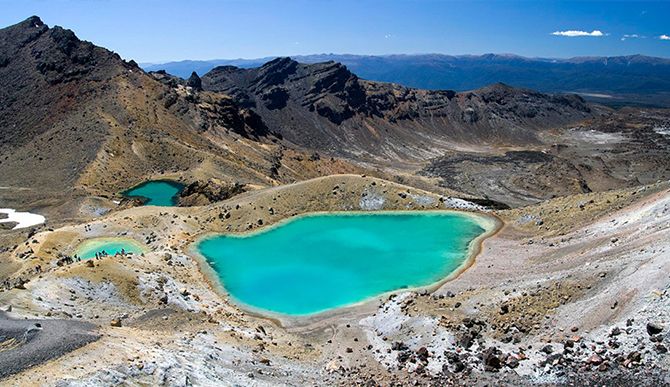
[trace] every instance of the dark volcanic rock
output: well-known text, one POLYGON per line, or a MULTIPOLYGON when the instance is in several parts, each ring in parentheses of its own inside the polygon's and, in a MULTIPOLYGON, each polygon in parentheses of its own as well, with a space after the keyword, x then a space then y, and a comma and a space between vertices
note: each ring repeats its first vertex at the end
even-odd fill
POLYGON ((519 361, 517 357, 512 355, 508 355, 505 361, 505 363, 508 367, 513 369, 518 367, 519 363, 519 361))
POLYGON ((664 329, 662 325, 652 322, 651 322, 647 324, 646 328, 649 335, 655 335, 661 333, 663 330, 664 329))
POLYGON ((401 342, 397 341, 399 342, 394 342, 391 347, 391 350, 398 351, 405 351, 409 349, 407 345, 402 342, 401 342))
POLYGON ((502 367, 502 363, 499 357, 500 351, 494 347, 489 347, 483 354, 483 360, 486 371, 491 372, 496 372, 502 367))
POLYGON ((429 356, 429 352, 426 347, 422 347, 417 350, 417 358, 423 362, 427 361, 429 356))
POLYGON ((187 81, 186 85, 193 88, 194 89, 200 91, 202 90, 202 83, 201 79, 195 71, 191 74, 191 75, 187 81))
POLYGON ((180 193, 179 202, 179 206, 190 206, 203 205, 224 200, 243 192, 246 190, 245 185, 237 183, 232 184, 216 179, 211 179, 207 181, 197 181, 189 185, 180 193))

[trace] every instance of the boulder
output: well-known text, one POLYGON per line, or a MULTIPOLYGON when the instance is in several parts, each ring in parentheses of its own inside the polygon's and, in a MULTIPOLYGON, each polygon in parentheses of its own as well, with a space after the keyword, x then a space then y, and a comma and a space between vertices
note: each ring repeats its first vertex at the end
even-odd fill
POLYGON ((664 327, 657 323, 651 322, 647 324, 646 328, 649 335, 652 336, 660 333, 663 331, 664 327))
POLYGON ((428 351, 426 347, 422 347, 417 350, 417 358, 423 362, 427 361, 429 356, 430 356, 428 351))
POLYGON ((507 357, 505 363, 507 366, 508 367, 513 369, 519 366, 519 361, 517 357, 510 355, 508 356, 507 357))
POLYGON ((586 359, 586 362, 590 364, 597 365, 602 363, 603 361, 603 360, 599 355, 595 354, 590 357, 586 359))
POLYGON ((485 366, 485 370, 489 372, 496 372, 502 367, 502 363, 500 359, 497 355, 499 351, 494 347, 490 347, 484 352, 483 357, 483 361, 485 366))
POLYGON ((403 342, 397 341, 398 342, 394 342, 391 347, 391 350, 398 351, 404 351, 409 349, 403 342))

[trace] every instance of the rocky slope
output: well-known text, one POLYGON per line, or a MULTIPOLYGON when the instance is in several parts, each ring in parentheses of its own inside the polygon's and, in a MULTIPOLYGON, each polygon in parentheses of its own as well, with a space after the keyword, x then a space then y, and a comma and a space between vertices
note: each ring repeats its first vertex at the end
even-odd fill
POLYGON ((603 191, 652 183, 670 178, 670 138, 663 129, 670 126, 670 111, 626 108, 617 112, 613 112, 583 124, 540 133, 542 144, 518 148, 466 153, 453 153, 433 159, 418 174, 426 176, 440 178, 438 184, 463 192, 473 193, 514 206, 523 205, 560 196, 565 196, 594 191, 603 191))
MULTIPOLYGON (((113 52, 78 39, 73 32, 59 27, 49 28, 36 16, 0 31, 0 175, 2 179, 0 197, 6 206, 41 208, 42 213, 61 206, 74 199, 98 196, 110 198, 120 191, 146 179, 161 177, 182 180, 186 183, 216 177, 234 185, 236 181, 264 186, 320 175, 315 163, 280 170, 282 153, 302 154, 279 143, 253 112, 239 108, 232 99, 224 95, 200 91, 197 77, 180 83, 147 74, 132 61, 126 62, 113 52)), ((74 216, 81 211, 63 208, 64 216, 74 216)), ((283 162, 288 165, 300 164, 291 158, 283 162)))
POLYGON ((340 156, 359 159, 404 160, 419 160, 438 155, 446 149, 477 145, 516 145, 538 142, 537 131, 587 119, 594 115, 594 111, 578 96, 552 96, 499 84, 492 85, 467 93, 419 90, 391 84, 371 82, 360 79, 341 64, 331 62, 315 64, 302 64, 288 58, 278 58, 256 69, 241 69, 229 66, 216 68, 202 77, 202 87, 206 90, 230 95, 242 108, 254 109, 267 125, 294 144, 340 156))

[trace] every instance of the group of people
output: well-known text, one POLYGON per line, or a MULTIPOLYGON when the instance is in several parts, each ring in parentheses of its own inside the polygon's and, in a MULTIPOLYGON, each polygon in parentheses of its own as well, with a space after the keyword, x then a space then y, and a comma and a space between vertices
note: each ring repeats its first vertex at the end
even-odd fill
POLYGON ((0 286, 0 289, 10 290, 13 288, 25 289, 24 284, 27 282, 20 277, 11 281, 9 278, 5 279, 2 283, 2 286, 0 286))
POLYGON ((12 287, 12 281, 8 278, 4 280, 3 280, 2 284, 2 288, 8 290, 10 290, 12 287))
POLYGON ((101 258, 108 256, 109 254, 104 250, 99 251, 101 252, 96 252, 95 255, 95 259, 98 260, 103 259, 101 258))
MULTIPOLYGON (((27 282, 21 278, 16 279, 12 280, 8 278, 0 282, 0 289, 10 290, 13 288, 20 288, 27 282)), ((62 266, 71 264, 75 262, 81 262, 82 258, 76 254, 72 256, 62 256, 57 262, 57 266, 62 266)), ((100 251, 95 253, 95 259, 100 260, 104 257, 110 256, 104 249, 100 251)), ((29 270, 29 274, 35 274, 42 273, 43 269, 41 264, 29 270)), ((125 249, 120 249, 122 250, 116 252, 115 255, 127 256, 125 249)))
POLYGON ((60 266, 62 266, 66 264, 71 264, 74 262, 79 262, 81 261, 81 257, 79 257, 75 254, 74 256, 65 256, 61 258, 57 261, 57 265, 60 266))
MULTIPOLYGON (((98 260, 102 259, 102 258, 110 255, 104 250, 99 251, 101 252, 96 252, 95 255, 95 259, 98 260)), ((121 250, 116 252, 115 255, 117 255, 126 256, 126 252, 125 249, 122 248, 121 250)))

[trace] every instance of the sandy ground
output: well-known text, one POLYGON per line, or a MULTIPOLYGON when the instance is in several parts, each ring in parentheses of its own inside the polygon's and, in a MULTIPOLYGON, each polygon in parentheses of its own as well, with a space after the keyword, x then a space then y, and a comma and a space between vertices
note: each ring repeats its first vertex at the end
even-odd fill
MULTIPOLYGON (((212 231, 242 232, 309 211, 430 209, 456 207, 466 210, 482 210, 461 200, 444 197, 375 178, 352 175, 339 175, 250 192, 211 206, 191 208, 142 207, 110 212, 92 222, 41 231, 1 255, 16 267, 9 279, 28 281, 23 287, 0 291, 0 306, 14 319, 55 319, 95 323, 99 340, 1 380, 2 385, 106 386, 111 385, 255 385, 469 385, 539 383, 554 385, 582 385, 586 382, 610 385, 664 385, 669 364, 665 352, 670 289, 670 196, 669 183, 551 200, 538 205, 499 213, 506 226, 495 236, 486 240, 473 266, 432 293, 405 292, 290 324, 245 313, 230 303, 218 284, 207 281, 206 268, 188 254, 188 243, 201 234, 212 231), (57 265, 60 254, 70 254, 78 243, 92 237, 130 237, 152 249, 152 253, 87 262, 57 265), (648 334, 647 323, 661 328, 661 333, 648 334), (30 271, 41 264, 42 272, 30 271)), ((0 361, 10 352, 0 346, 0 361)))

